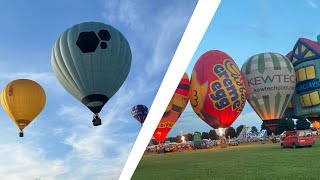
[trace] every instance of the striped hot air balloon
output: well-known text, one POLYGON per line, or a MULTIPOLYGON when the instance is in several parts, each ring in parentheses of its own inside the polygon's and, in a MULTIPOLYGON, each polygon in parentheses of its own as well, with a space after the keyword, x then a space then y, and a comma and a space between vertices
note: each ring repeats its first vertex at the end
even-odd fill
POLYGON ((165 139, 167 135, 178 119, 184 110, 188 103, 189 99, 188 94, 189 94, 190 82, 187 74, 185 72, 172 98, 170 102, 167 107, 167 108, 160 121, 153 135, 155 139, 159 142, 163 142, 165 139))
POLYGON ((287 107, 288 104, 291 99, 293 94, 295 90, 296 80, 295 74, 292 63, 284 56, 280 54, 276 53, 260 53, 249 58, 243 65, 241 71, 244 78, 245 83, 247 92, 247 98, 251 106, 263 121, 269 130, 274 131, 276 130, 279 120, 282 116, 287 107))

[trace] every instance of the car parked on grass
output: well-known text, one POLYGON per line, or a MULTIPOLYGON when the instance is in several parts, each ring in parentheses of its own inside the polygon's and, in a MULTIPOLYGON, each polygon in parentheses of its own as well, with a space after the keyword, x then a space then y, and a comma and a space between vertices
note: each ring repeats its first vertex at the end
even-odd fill
POLYGON ((310 146, 314 145, 314 138, 312 134, 312 130, 310 129, 306 130, 300 130, 288 131, 282 136, 281 141, 281 147, 285 148, 286 147, 291 147, 293 148, 307 146, 312 147, 310 146))
POLYGON ((228 143, 229 146, 238 146, 239 145, 238 141, 234 140, 229 140, 228 143))
POLYGON ((213 147, 214 145, 210 140, 204 139, 202 140, 194 141, 194 148, 197 149, 208 149, 213 147))

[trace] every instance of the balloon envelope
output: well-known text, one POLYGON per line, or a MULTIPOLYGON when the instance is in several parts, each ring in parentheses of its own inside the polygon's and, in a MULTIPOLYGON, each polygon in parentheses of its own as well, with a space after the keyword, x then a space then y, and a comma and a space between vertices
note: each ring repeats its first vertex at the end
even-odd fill
POLYGON ((147 116, 148 112, 148 108, 144 105, 137 105, 133 107, 131 112, 133 117, 141 124, 143 124, 147 116))
POLYGON ((54 45, 51 58, 52 67, 59 82, 67 91, 91 110, 95 114, 99 113, 103 107, 122 85, 127 77, 130 69, 132 56, 129 44, 121 32, 109 25, 97 22, 86 22, 75 25, 63 32, 54 45))
MULTIPOLYGON (((294 108, 293 105, 293 98, 291 98, 283 115, 282 118, 297 118, 295 114, 294 108)), ((289 59, 292 54, 292 51, 291 51, 285 56, 289 59)))
POLYGON ((320 116, 320 98, 319 94, 320 86, 320 45, 316 42, 303 38, 299 38, 293 49, 292 53, 289 59, 293 64, 295 70, 296 76, 297 81, 296 90, 293 96, 293 105, 295 112, 296 116, 301 117, 316 117, 320 116))
POLYGON ((27 126, 38 116, 45 106, 46 98, 45 92, 41 86, 37 83, 31 80, 27 79, 19 79, 11 82, 4 87, 1 94, 1 103, 4 110, 10 117, 21 131, 27 126))
POLYGON ((188 94, 189 94, 190 82, 187 74, 185 72, 173 96, 168 105, 166 110, 157 127, 153 135, 155 139, 159 142, 163 142, 165 139, 167 135, 182 113, 187 105, 189 99, 188 94))
POLYGON ((282 116, 294 92, 295 88, 295 75, 294 71, 293 66, 289 60, 284 56, 280 54, 276 53, 260 53, 249 58, 243 65, 241 70, 243 75, 246 87, 247 93, 247 97, 250 105, 264 122, 267 127, 273 132, 276 130, 279 120, 282 116))
POLYGON ((320 127, 320 117, 308 117, 307 119, 310 121, 314 128, 319 129, 320 127))
POLYGON ((232 58, 224 52, 217 50, 212 50, 205 53, 199 58, 194 67, 192 72, 190 89, 189 94, 191 106, 196 114, 205 122, 213 128, 225 128, 230 126, 236 119, 244 108, 246 99, 245 94, 246 92, 240 70, 232 58))

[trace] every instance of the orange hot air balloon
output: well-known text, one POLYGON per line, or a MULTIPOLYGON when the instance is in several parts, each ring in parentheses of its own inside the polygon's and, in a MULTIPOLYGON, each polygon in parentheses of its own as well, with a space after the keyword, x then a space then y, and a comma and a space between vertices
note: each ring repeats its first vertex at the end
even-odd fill
POLYGON ((308 117, 307 119, 310 121, 314 128, 319 129, 320 127, 320 117, 308 117))
POLYGON ((155 139, 159 142, 163 142, 165 139, 167 135, 182 113, 187 105, 189 99, 188 95, 190 86, 190 82, 187 74, 185 72, 168 106, 155 131, 153 135, 155 139))
POLYGON ((24 128, 30 124, 40 113, 43 109, 45 105, 46 101, 46 95, 44 89, 36 82, 32 80, 26 79, 18 79, 13 81, 12 81, 3 88, 1 95, 1 103, 4 110, 8 115, 14 122, 20 130, 19 137, 23 137, 23 132, 24 128))
POLYGON ((204 121, 214 129, 221 128, 227 128, 234 122, 244 108, 246 100, 244 82, 240 70, 232 58, 224 52, 217 50, 210 50, 202 55, 198 60, 195 65, 192 72, 190 90, 189 92, 190 102, 195 113, 204 121))

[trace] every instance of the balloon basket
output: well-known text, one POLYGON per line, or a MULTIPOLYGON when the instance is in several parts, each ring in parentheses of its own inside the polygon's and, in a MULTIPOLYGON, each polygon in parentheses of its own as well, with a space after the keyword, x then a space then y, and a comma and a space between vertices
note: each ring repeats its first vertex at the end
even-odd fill
POLYGON ((24 133, 22 131, 20 132, 19 133, 19 137, 24 137, 24 133))
POLYGON ((102 124, 101 120, 98 115, 95 115, 92 121, 93 125, 94 126, 98 126, 102 124))

